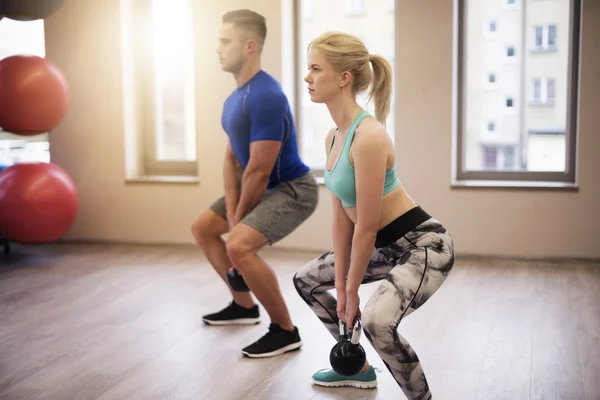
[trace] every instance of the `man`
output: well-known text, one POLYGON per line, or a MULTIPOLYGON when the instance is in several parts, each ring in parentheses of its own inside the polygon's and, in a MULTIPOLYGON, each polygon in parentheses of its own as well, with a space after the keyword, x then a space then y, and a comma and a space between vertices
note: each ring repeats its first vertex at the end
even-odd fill
MULTIPOLYGON (((291 233, 314 212, 318 199, 318 186, 310 170, 299 157, 294 122, 288 101, 278 82, 261 68, 261 53, 266 37, 266 23, 264 17, 250 10, 236 10, 224 14, 217 51, 222 69, 233 74, 237 87, 225 102, 222 114, 222 125, 229 138, 223 170, 226 194, 200 215, 191 228, 194 237, 221 278, 227 283, 227 271, 234 266, 248 287, 272 318, 268 333, 260 339, 242 350, 243 355, 250 357, 269 357, 297 349, 302 345, 298 330, 293 324, 274 272, 257 253, 266 246, 275 243, 291 233), (229 231, 226 243, 220 236, 229 231)), ((233 290, 228 284, 233 297, 231 304, 223 310, 203 317, 203 321, 209 325, 254 324, 259 322, 259 309, 249 292, 233 290)))

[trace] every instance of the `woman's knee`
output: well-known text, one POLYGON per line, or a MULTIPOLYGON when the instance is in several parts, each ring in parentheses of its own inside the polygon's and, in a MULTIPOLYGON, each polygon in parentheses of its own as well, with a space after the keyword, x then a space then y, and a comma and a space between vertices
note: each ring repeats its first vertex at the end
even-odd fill
POLYGON ((306 300, 311 296, 315 289, 331 280, 330 273, 322 273, 324 262, 332 252, 330 252, 314 259, 306 264, 299 270, 296 273, 293 278, 293 282, 294 286, 301 297, 306 300))
POLYGON ((394 313, 390 313, 386 308, 376 302, 369 301, 363 310, 361 320, 365 334, 372 343, 375 338, 381 339, 385 339, 392 336, 397 327, 397 324, 394 319, 394 313))

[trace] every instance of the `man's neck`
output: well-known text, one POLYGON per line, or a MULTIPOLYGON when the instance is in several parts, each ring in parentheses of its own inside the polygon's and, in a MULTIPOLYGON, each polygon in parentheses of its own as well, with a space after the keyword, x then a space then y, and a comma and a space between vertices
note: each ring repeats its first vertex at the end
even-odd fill
POLYGON ((239 71, 233 74, 236 82, 237 87, 239 88, 243 86, 257 74, 261 69, 260 62, 246 62, 239 71))

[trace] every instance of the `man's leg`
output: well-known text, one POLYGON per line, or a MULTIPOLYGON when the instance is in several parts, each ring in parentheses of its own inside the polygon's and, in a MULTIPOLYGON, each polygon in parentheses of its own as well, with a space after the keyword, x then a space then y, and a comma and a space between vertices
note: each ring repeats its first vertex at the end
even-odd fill
MULTIPOLYGON (((227 241, 227 248, 229 256, 238 270, 242 275, 247 285, 267 311, 271 319, 269 330, 263 337, 241 350, 242 354, 247 357, 256 358, 271 357, 300 348, 302 343, 298 330, 292 323, 275 273, 257 253, 270 242, 268 238, 256 229, 242 222, 235 227, 227 241)), ((263 204, 255 215, 260 215, 263 204)))
POLYGON ((267 238, 261 232, 241 222, 234 229, 227 241, 227 249, 229 256, 236 268, 242 275, 246 283, 270 316, 272 322, 278 325, 285 330, 292 331, 294 328, 288 310, 281 292, 276 274, 257 253, 269 243, 267 238))
POLYGON ((267 334, 253 344, 243 349, 242 353, 249 357, 266 357, 276 355, 299 348, 302 344, 298 330, 292 322, 275 273, 257 253, 266 246, 274 244, 291 233, 314 212, 318 199, 318 187, 312 174, 308 174, 293 181, 285 182, 266 192, 260 202, 232 231, 227 241, 227 249, 230 258, 250 289, 269 314, 272 323, 267 334))
POLYGON ((209 261, 217 273, 223 280, 233 297, 233 302, 231 305, 217 313, 207 315, 203 317, 204 322, 208 324, 220 325, 237 324, 253 324, 259 322, 259 313, 258 308, 249 292, 236 292, 231 290, 227 281, 226 275, 228 270, 232 265, 231 261, 228 256, 225 243, 221 236, 229 230, 228 222, 219 215, 219 207, 220 201, 217 201, 213 208, 205 210, 192 225, 192 233, 197 243, 204 251, 209 261))

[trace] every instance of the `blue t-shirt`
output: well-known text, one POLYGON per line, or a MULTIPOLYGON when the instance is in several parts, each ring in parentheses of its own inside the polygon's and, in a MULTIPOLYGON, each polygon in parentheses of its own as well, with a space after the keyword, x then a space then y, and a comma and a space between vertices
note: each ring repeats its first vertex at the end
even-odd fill
POLYGON ((281 183, 295 179, 307 173, 310 169, 300 158, 297 145, 295 124, 288 101, 279 83, 269 74, 262 70, 256 74, 242 87, 236 89, 225 101, 221 120, 222 126, 229 137, 233 151, 243 168, 247 167, 250 157, 250 142, 265 140, 274 140, 282 142, 282 146, 270 176, 268 190, 281 183))

